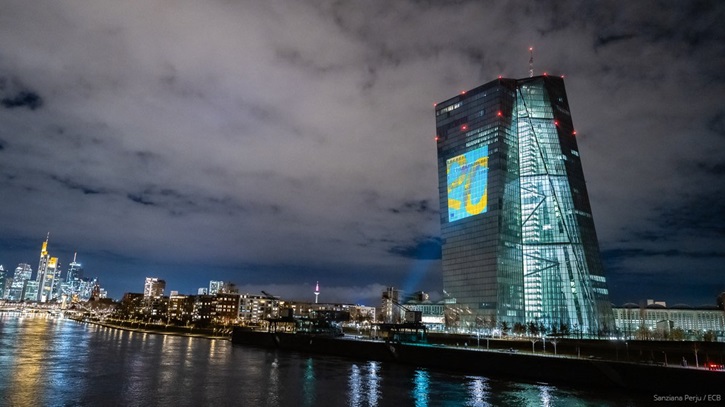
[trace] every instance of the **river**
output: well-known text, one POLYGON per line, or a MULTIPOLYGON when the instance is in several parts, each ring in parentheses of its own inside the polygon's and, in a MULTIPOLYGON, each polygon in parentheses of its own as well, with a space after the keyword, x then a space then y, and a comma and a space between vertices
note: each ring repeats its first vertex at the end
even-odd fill
POLYGON ((290 406, 298 407, 379 406, 632 406, 637 404, 633 398, 608 392, 564 388, 545 384, 519 383, 476 376, 469 376, 386 363, 317 356, 239 346, 224 340, 140 333, 101 327, 42 314, 23 316, 16 313, 0 313, 0 405, 5 406, 290 406))

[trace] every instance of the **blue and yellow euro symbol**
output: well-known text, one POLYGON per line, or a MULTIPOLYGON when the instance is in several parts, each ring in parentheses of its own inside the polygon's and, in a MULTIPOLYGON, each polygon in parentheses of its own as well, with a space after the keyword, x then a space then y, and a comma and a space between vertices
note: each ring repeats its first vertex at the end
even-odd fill
POLYGON ((447 188, 449 221, 457 220, 482 213, 487 212, 487 185, 488 163, 488 146, 484 146, 447 160, 447 188))

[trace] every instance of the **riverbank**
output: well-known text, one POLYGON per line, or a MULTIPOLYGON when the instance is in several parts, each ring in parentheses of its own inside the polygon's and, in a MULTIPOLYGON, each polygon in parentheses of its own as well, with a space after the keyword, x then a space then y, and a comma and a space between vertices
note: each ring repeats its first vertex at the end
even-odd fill
POLYGON ((396 363, 518 381, 541 382, 587 388, 593 387, 612 388, 642 394, 658 395, 712 394, 721 397, 725 383, 725 372, 675 366, 662 366, 604 360, 565 357, 550 355, 527 354, 513 350, 492 350, 463 348, 443 345, 386 343, 382 341, 337 338, 297 334, 256 332, 239 328, 233 331, 232 344, 247 345, 293 351, 396 363))
POLYGON ((231 329, 205 328, 183 327, 168 325, 153 324, 135 321, 109 320, 104 321, 73 317, 70 316, 66 318, 82 323, 87 323, 99 326, 135 332, 166 335, 180 336, 222 340, 231 340, 231 329))

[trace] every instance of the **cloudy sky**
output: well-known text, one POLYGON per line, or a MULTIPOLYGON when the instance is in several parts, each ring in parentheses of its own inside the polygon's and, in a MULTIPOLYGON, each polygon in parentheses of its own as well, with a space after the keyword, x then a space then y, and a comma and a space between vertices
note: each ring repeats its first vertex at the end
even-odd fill
POLYGON ((500 76, 515 78, 528 76, 528 46, 535 47, 535 73, 564 75, 613 303, 652 299, 710 305, 725 287, 725 38, 725 4, 717 1, 557 2, 378 0, 361 1, 113 0, 0 0, 0 263, 9 269, 24 261, 36 268, 41 244, 50 231, 50 252, 66 267, 76 250, 88 276, 97 276, 112 297, 142 291, 144 276, 164 277, 169 289, 191 294, 214 278, 233 282, 252 294, 263 290, 292 299, 312 300, 315 281, 321 281, 321 300, 376 304, 383 286, 442 292, 436 160, 434 104, 500 76))

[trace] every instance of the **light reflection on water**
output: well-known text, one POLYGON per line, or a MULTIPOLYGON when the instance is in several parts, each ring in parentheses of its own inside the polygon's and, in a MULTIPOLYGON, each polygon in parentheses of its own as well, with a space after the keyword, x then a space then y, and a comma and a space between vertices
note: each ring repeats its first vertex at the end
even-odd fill
POLYGON ((635 403, 606 393, 579 393, 552 386, 501 381, 477 376, 467 376, 372 361, 359 361, 330 357, 321 357, 230 345, 228 341, 138 333, 94 326, 42 316, 20 318, 0 312, 0 405, 21 406, 128 406, 151 405, 166 406, 231 405, 279 407, 283 406, 360 407, 389 406, 498 406, 502 405, 547 406, 627 406, 635 403))

